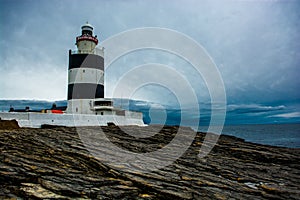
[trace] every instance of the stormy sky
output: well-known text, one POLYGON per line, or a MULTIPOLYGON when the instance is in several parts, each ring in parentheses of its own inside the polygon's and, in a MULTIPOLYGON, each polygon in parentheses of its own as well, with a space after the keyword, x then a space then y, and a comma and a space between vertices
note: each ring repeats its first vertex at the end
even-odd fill
MULTIPOLYGON (((139 0, 104 0, 90 1, 68 0, 59 1, 51 0, 47 1, 29 0, 0 0, 0 99, 28 99, 61 100, 66 99, 67 93, 67 81, 68 49, 75 49, 75 37, 80 35, 80 27, 88 20, 95 28, 95 32, 101 42, 116 34, 130 29, 146 27, 159 27, 175 30, 191 38, 203 46, 216 65, 223 79, 226 92, 229 117, 241 120, 260 117, 271 122, 281 121, 288 122, 300 121, 300 93, 298 88, 300 84, 300 11, 300 1, 294 0, 226 0, 222 1, 200 0, 151 1, 139 0)), ((131 53, 117 60, 107 72, 105 79, 106 89, 105 93, 107 97, 111 96, 111 88, 121 75, 135 66, 151 63, 159 63, 170 66, 176 69, 188 79, 195 90, 200 103, 209 101, 209 95, 201 77, 195 76, 190 64, 172 54, 150 50, 143 50, 139 52, 131 53)), ((136 93, 134 98, 144 100, 154 101, 169 105, 173 105, 175 96, 165 89, 154 86, 147 86, 136 93)), ((158 72, 152 73, 162 77, 166 76, 158 72)))

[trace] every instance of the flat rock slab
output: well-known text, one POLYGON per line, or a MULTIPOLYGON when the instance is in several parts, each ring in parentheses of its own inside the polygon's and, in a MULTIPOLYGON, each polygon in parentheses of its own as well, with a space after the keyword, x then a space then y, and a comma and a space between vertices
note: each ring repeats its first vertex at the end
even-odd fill
MULTIPOLYGON (((129 163, 120 163, 119 167, 112 166, 96 158, 89 152, 79 136, 76 128, 57 127, 40 129, 21 128, 8 130, 4 127, 0 132, 0 199, 127 199, 272 199, 300 199, 300 164, 299 159, 300 149, 281 148, 255 144, 230 136, 221 136, 211 152, 205 158, 199 158, 198 154, 204 138, 205 133, 198 133, 185 153, 170 165, 156 171, 145 173, 137 171, 124 171, 121 167, 129 163)), ((167 145, 177 135, 178 127, 166 126, 156 134, 154 133, 161 128, 157 126, 139 127, 125 127, 138 135, 144 134, 151 136, 147 138, 137 137, 125 133, 124 129, 115 126, 101 127, 107 137, 115 145, 122 149, 140 154, 156 151, 167 145)), ((88 134, 92 129, 87 127, 80 130, 88 134)), ((113 155, 112 149, 105 149, 105 153, 113 155)), ((185 128, 186 133, 191 133, 191 129, 185 128)))

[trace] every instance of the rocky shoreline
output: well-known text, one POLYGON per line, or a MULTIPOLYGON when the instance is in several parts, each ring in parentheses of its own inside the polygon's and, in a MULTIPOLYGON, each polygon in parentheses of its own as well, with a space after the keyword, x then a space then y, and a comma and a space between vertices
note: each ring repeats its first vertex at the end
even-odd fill
MULTIPOLYGON (((205 135, 199 132, 186 152, 172 164, 152 173, 126 172, 113 168, 93 157, 82 143, 75 128, 59 127, 46 127, 42 129, 18 128, 14 122, 1 122, 0 124, 0 178, 1 182, 0 191, 0 199, 300 199, 300 164, 299 159, 300 149, 285 148, 254 144, 235 137, 222 135, 209 155, 203 158, 197 156, 205 135)), ((165 145, 172 140, 177 132, 178 127, 172 126, 166 126, 157 134, 149 138, 143 138, 137 139, 125 133, 118 126, 101 127, 110 140, 119 147, 135 152, 140 153, 155 151, 165 145)), ((131 126, 132 131, 149 133, 157 131, 158 126, 139 127, 131 126)), ((186 133, 193 130, 185 128, 186 133)))

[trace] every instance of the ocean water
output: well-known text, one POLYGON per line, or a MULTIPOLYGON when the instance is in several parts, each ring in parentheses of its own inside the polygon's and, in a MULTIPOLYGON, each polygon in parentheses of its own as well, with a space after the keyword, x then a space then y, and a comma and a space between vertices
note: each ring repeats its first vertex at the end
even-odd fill
MULTIPOLYGON (((261 144, 284 147, 296 148, 300 148, 300 124, 252 124, 250 125, 224 125, 222 133, 224 135, 229 135, 234 136, 245 139, 246 141, 261 144)), ((208 127, 201 127, 197 130, 206 132, 207 128, 208 127)))
MULTIPOLYGON (((223 129, 222 134, 230 135, 245 139, 247 141, 256 143, 269 145, 276 146, 296 148, 300 148, 300 123, 294 124, 270 124, 248 125, 226 125, 223 129)), ((24 106, 30 106, 30 109, 34 110, 38 110, 48 108, 49 110, 54 102, 48 101, 22 100, 0 100, 0 112, 2 111, 7 112, 12 105, 16 109, 21 109, 26 107, 24 106)), ((129 105, 130 109, 142 112, 144 115, 144 120, 146 124, 152 121, 149 118, 149 109, 152 107, 143 102, 135 101, 131 101, 129 105)), ((173 125, 180 125, 180 110, 173 110, 169 108, 167 110, 167 119, 166 124, 173 125)), ((57 101, 55 102, 57 106, 67 106, 67 101, 63 100, 61 101, 57 101)), ((119 99, 115 99, 115 105, 117 106, 122 104, 122 101, 119 99)), ((198 130, 201 131, 207 131, 207 126, 200 126, 198 130)), ((152 120, 154 124, 157 121, 152 120)), ((183 125, 186 123, 182 123, 183 125)))

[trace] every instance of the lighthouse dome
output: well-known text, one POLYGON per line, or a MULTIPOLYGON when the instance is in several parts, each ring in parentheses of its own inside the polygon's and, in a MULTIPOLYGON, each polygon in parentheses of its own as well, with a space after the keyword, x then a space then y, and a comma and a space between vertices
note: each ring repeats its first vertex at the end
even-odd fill
POLYGON ((85 23, 87 24, 85 24, 81 27, 82 31, 93 31, 93 26, 87 22, 85 23))

